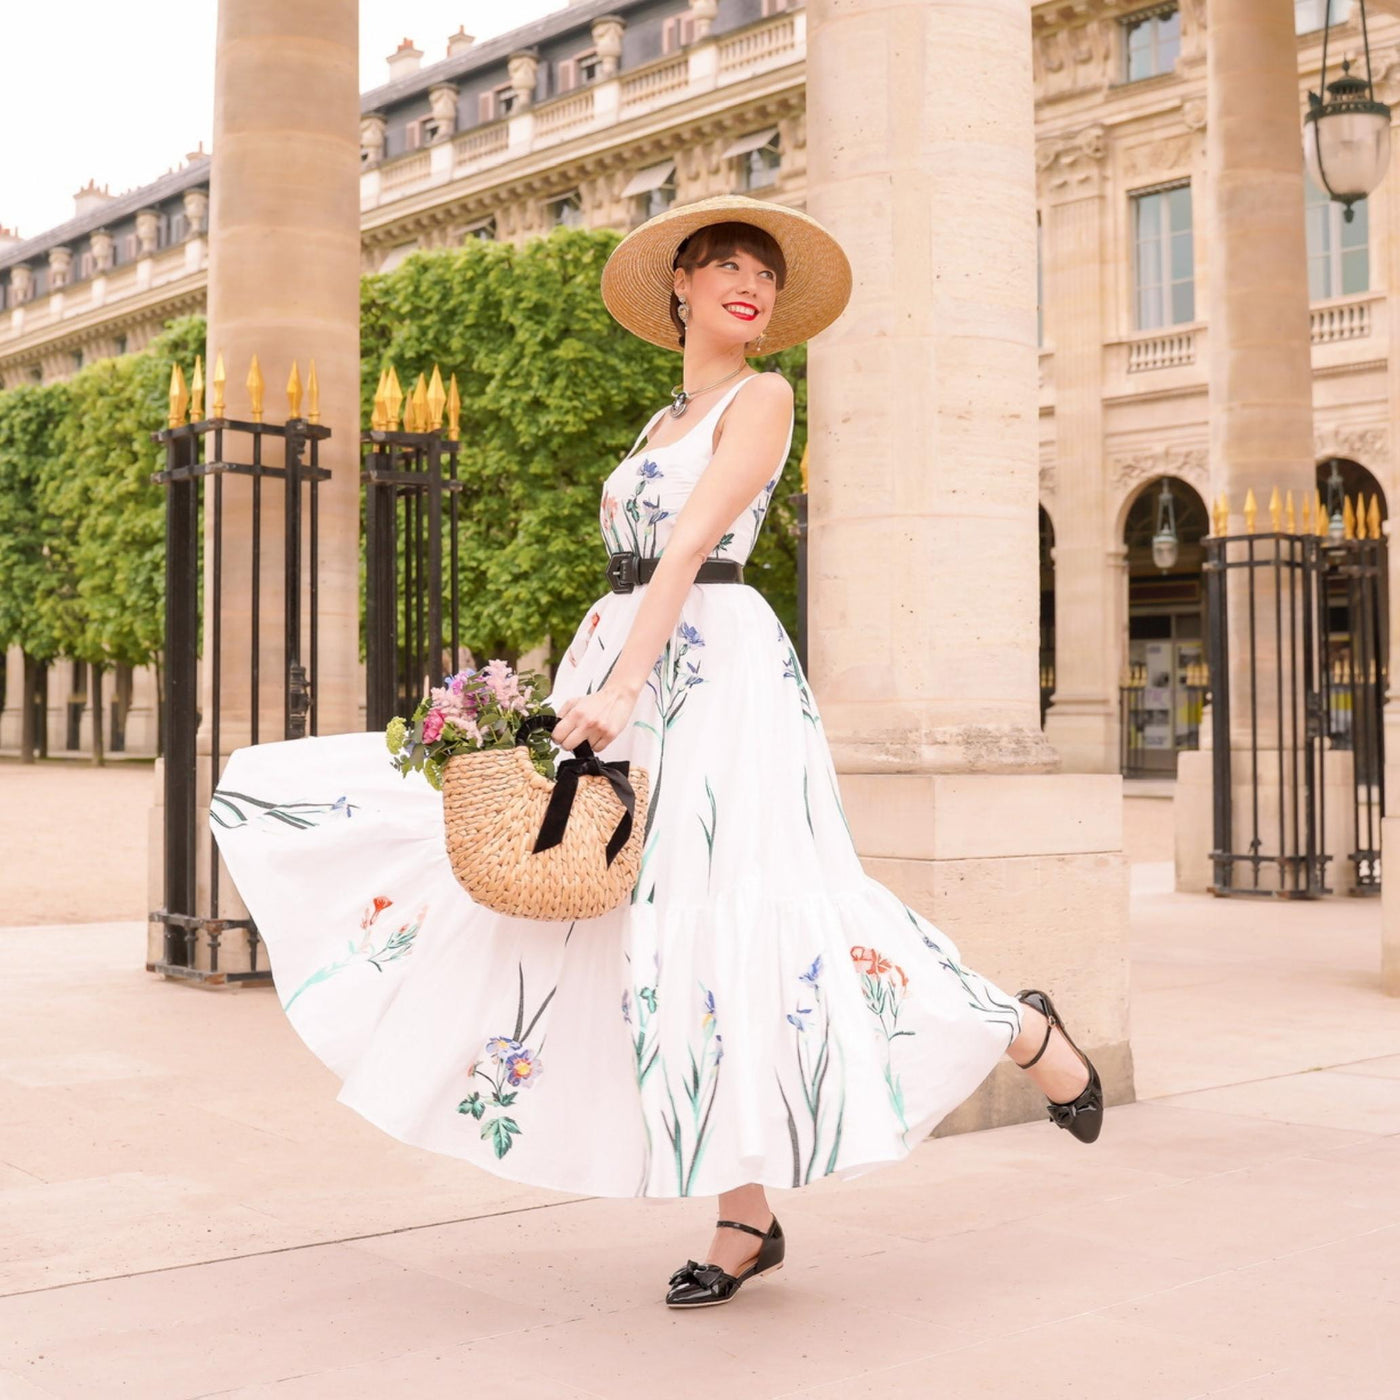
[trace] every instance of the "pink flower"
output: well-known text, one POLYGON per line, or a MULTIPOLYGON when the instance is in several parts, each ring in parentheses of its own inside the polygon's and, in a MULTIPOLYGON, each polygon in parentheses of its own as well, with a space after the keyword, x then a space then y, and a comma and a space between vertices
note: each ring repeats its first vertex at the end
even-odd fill
POLYGON ((429 710, 423 721, 423 741, 430 744, 437 741, 441 734, 444 723, 444 714, 438 709, 434 708, 429 710))

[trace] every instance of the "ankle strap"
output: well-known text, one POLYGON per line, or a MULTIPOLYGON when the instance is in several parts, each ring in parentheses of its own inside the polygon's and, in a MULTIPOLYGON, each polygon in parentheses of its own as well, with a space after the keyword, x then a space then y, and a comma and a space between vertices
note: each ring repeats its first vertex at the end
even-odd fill
POLYGON ((1052 1017, 1046 1016, 1047 1023, 1045 1037, 1037 1053, 1028 1061, 1022 1064, 1018 1064, 1018 1067, 1024 1070, 1034 1066, 1046 1051, 1056 1022, 1052 1017))
POLYGON ((743 1223, 719 1219, 716 1223, 717 1227, 725 1227, 743 1231, 760 1238, 767 1238, 768 1231, 762 1230, 743 1223))

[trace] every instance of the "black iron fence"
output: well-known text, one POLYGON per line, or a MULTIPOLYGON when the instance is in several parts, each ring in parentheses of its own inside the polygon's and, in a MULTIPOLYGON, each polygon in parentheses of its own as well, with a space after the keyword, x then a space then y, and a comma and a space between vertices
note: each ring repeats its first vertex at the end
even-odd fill
POLYGON ((1305 517, 1304 533, 1276 529, 1235 535, 1219 533, 1205 540, 1208 656, 1211 678, 1214 816, 1212 858, 1215 894, 1313 898, 1333 892, 1344 830, 1349 837, 1347 888, 1355 893, 1378 893, 1380 886, 1380 821, 1384 814, 1382 713, 1386 680, 1386 542, 1383 538, 1337 539, 1309 532, 1305 517), (1328 812, 1328 789, 1341 783, 1346 772, 1343 811, 1328 812), (1349 773, 1328 756, 1339 751, 1351 751, 1349 773))
POLYGON ((436 365, 429 383, 421 373, 413 392, 405 398, 392 366, 380 376, 370 430, 361 435, 366 561, 365 628, 366 654, 366 723, 370 729, 383 728, 396 714, 410 715, 427 688, 461 667, 458 539, 460 480, 458 475, 460 402, 454 374, 445 392, 436 365))
POLYGON ((226 490, 238 490, 251 519, 245 547, 249 550, 248 743, 269 737, 262 726, 262 588, 265 552, 280 553, 283 612, 283 645, 278 683, 282 704, 278 737, 289 739, 317 733, 318 485, 331 475, 319 466, 319 445, 331 432, 320 424, 314 362, 309 370, 307 414, 300 413, 301 389, 295 365, 288 389, 290 415, 281 425, 263 422, 261 377, 255 356, 249 382, 252 407, 247 420, 225 416, 222 356, 213 379, 209 417, 204 417, 202 373, 198 360, 189 391, 178 366, 172 374, 170 426, 154 436, 166 449, 166 466, 153 479, 166 487, 164 692, 162 709, 164 770, 164 902, 149 918, 164 928, 163 954, 148 970, 192 980, 219 982, 266 979, 268 968, 259 968, 258 933, 249 918, 221 916, 218 857, 201 816, 197 738, 202 721, 208 734, 206 800, 218 782, 222 760, 223 636, 226 490), (228 971, 219 966, 223 938, 236 931, 246 939, 247 969, 228 971), (264 529, 264 506, 270 492, 280 500, 281 538, 264 529), (209 714, 200 713, 200 652, 209 665, 209 714), (224 453, 229 439, 247 448, 247 460, 232 460, 224 453), (200 880, 202 833, 205 867, 200 880))

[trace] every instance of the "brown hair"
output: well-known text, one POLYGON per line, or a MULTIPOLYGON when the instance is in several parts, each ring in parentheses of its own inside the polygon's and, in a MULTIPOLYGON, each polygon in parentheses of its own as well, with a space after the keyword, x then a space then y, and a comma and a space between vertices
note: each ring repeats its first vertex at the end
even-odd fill
MULTIPOLYGON (((743 221, 724 221, 703 226, 681 242, 672 263, 673 268, 680 268, 691 274, 699 267, 730 257, 737 252, 745 252, 775 271, 778 290, 782 289, 786 276, 786 261, 778 242, 766 231, 743 221)), ((670 294, 669 316, 677 329, 680 346, 685 344, 685 324, 678 315, 679 300, 673 288, 670 294)))

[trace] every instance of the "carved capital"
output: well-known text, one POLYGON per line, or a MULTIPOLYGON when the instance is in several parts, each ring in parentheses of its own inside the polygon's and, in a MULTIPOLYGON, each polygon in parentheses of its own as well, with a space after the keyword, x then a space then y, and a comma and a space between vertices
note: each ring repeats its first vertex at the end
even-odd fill
POLYGON ((152 255, 157 251, 159 219, 158 211, 152 209, 144 209, 137 212, 135 219, 135 225, 139 256, 143 257, 152 255))
POLYGON ((193 235, 201 235, 208 231, 209 192, 199 187, 184 191, 183 200, 184 211, 189 232, 193 235))
POLYGON ((1046 192, 1053 197, 1072 198, 1096 192, 1107 150, 1105 128, 1096 124, 1068 136, 1048 138, 1038 143, 1036 150, 1036 165, 1046 192))

